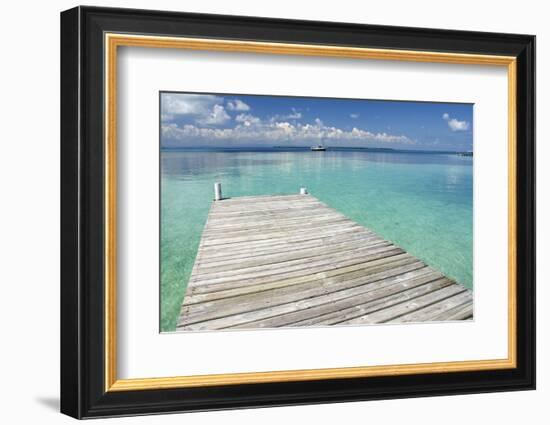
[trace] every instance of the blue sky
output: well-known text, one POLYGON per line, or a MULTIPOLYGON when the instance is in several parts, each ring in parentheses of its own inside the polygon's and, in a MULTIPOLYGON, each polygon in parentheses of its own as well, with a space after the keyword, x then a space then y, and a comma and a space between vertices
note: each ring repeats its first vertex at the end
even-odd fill
POLYGON ((270 96, 210 94, 172 93, 162 92, 161 97, 161 147, 237 147, 308 146, 319 143, 335 147, 377 147, 397 149, 471 151, 473 142, 472 133, 473 104, 465 104, 387 101, 270 96))

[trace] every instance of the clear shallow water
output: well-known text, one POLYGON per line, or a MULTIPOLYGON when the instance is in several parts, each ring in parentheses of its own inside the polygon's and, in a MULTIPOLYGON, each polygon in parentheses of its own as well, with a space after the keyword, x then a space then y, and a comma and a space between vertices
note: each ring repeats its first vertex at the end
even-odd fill
POLYGON ((330 151, 319 153, 304 151, 161 151, 161 331, 174 330, 186 287, 194 262, 203 227, 213 198, 213 182, 221 181, 224 197, 255 195, 298 193, 300 187, 306 187, 311 194, 355 221, 371 229, 467 287, 472 289, 472 259, 473 233, 472 158, 448 154, 420 153, 386 153, 362 151, 330 151))

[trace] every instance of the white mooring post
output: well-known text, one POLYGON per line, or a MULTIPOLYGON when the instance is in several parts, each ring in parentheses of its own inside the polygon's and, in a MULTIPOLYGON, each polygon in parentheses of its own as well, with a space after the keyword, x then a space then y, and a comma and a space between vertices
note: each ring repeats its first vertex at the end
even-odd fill
POLYGON ((303 187, 301 188, 300 189, 300 193, 301 195, 305 195, 308 194, 307 189, 308 188, 303 187))
POLYGON ((221 200, 222 198, 222 194, 221 183, 217 182, 215 184, 214 182, 214 187, 215 195, 214 200, 217 201, 221 200))

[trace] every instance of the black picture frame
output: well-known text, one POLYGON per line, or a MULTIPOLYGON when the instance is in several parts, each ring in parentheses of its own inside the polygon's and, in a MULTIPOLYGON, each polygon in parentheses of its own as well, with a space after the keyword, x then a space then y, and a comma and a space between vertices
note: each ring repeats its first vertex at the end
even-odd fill
POLYGON ((322 403, 535 389, 535 37, 530 35, 489 33, 245 17, 90 7, 77 7, 61 13, 61 412, 76 418, 82 418, 322 403), (105 173, 103 137, 104 133, 104 32, 130 33, 322 45, 514 56, 517 60, 517 368, 511 369, 304 381, 112 392, 105 392, 104 291, 104 179, 105 173))

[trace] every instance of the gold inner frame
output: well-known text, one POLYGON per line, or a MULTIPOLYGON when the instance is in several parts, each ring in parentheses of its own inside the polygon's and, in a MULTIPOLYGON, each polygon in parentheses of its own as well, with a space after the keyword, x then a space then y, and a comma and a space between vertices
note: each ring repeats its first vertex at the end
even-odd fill
POLYGON ((208 39, 150 36, 105 33, 105 41, 105 178, 105 337, 105 391, 120 391, 260 383, 382 376, 491 370, 515 368, 517 363, 516 350, 516 254, 517 250, 516 217, 516 102, 516 58, 512 56, 503 56, 349 47, 208 39), (117 183, 116 179, 117 67, 117 49, 121 46, 238 52, 290 55, 315 56, 401 61, 503 66, 507 68, 508 76, 508 356, 504 359, 371 366, 256 372, 129 379, 118 379, 116 369, 117 356, 116 291, 117 244, 116 239, 117 183))

